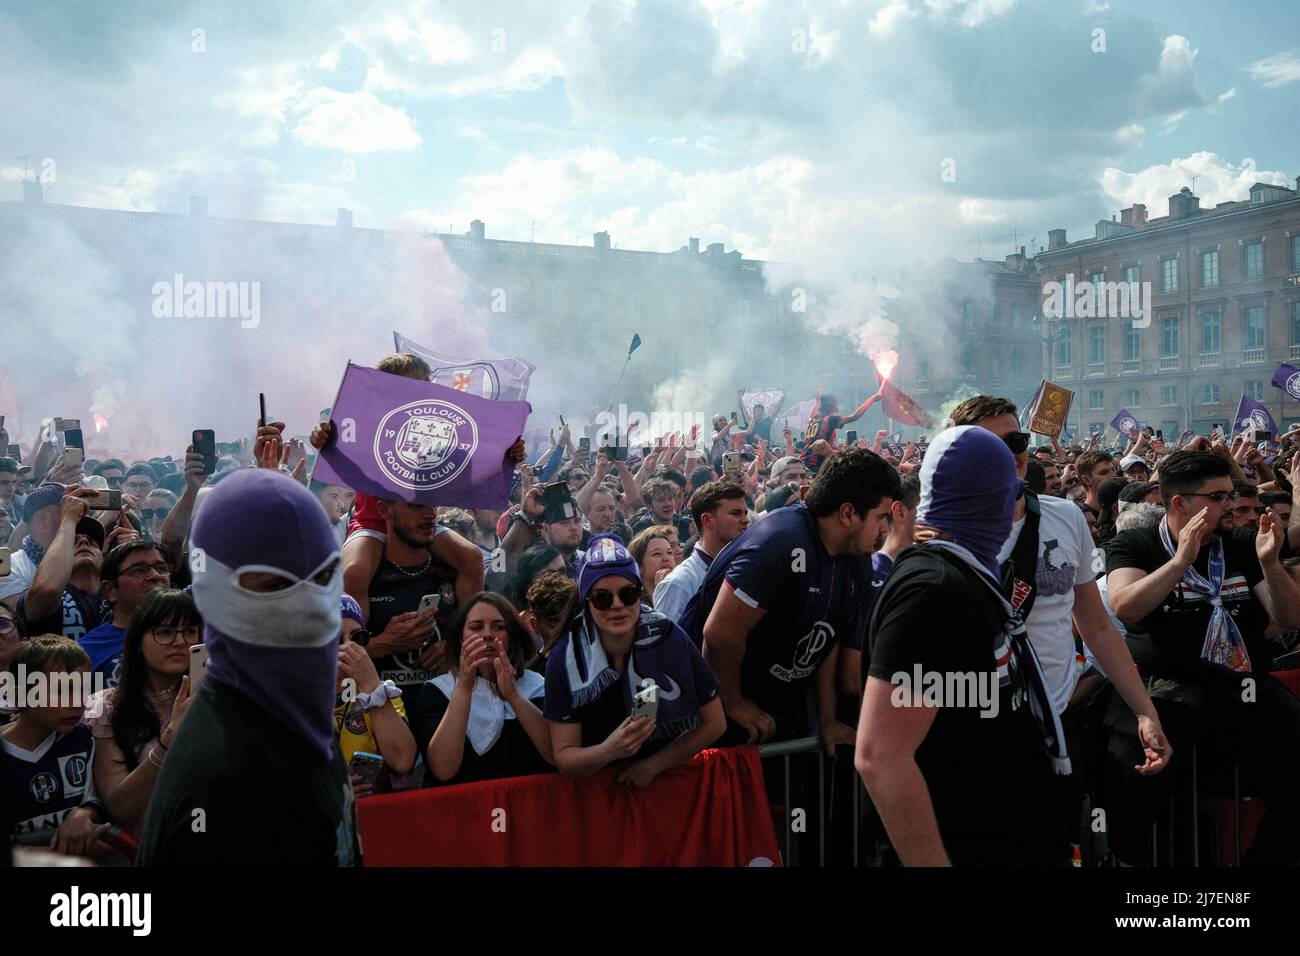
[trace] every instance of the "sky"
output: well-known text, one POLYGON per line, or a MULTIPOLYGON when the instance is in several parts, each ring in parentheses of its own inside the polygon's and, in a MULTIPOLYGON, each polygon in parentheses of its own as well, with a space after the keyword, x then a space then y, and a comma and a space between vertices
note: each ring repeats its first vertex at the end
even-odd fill
POLYGON ((1300 7, 1290 2, 1097 2, 1093 0, 808 0, 555 0, 547 3, 290 1, 273 3, 5 3, 0 11, 0 57, 8 93, 0 137, 0 190, 16 199, 23 169, 46 169, 47 201, 115 208, 183 212, 192 193, 209 196, 211 215, 331 224, 338 207, 351 208, 357 225, 387 227, 406 220, 437 231, 464 232, 476 217, 498 238, 587 244, 603 228, 619 247, 671 251, 695 235, 750 255, 854 270, 867 256, 885 270, 939 255, 996 258, 1061 226, 1077 237, 1134 200, 1163 215, 1167 196, 1193 179, 1205 205, 1242 197, 1253 180, 1292 181, 1300 167, 1290 121, 1300 85, 1300 7))
MULTIPOLYGON (((1300 87, 1300 4, 1273 1, 1234 6, 1197 0, 1108 3, 1088 0, 560 0, 545 3, 319 0, 264 3, 16 2, 0 1, 0 198, 19 199, 23 176, 40 178, 47 203, 185 214, 191 195, 207 196, 210 216, 331 225, 344 207, 358 227, 463 233, 479 218, 491 238, 589 244, 603 230, 617 247, 672 252, 694 236, 755 258, 796 264, 823 296, 802 320, 814 334, 843 335, 865 355, 899 344, 889 313, 890 283, 943 257, 1000 259, 1018 246, 1041 247, 1054 227, 1078 239, 1135 201, 1164 216, 1169 195, 1193 185, 1204 206, 1245 198, 1252 182, 1295 183, 1295 106, 1300 87)), ((138 387, 138 368, 166 369, 175 354, 206 356, 160 385, 170 396, 202 373, 207 390, 259 376, 267 355, 301 355, 302 321, 312 322, 312 361, 283 362, 281 387, 304 419, 330 402, 322 369, 362 342, 377 350, 396 326, 502 354, 514 344, 458 303, 466 281, 438 248, 409 247, 410 269, 395 283, 383 262, 298 263, 277 245, 223 249, 206 267, 215 278, 266 281, 268 318, 255 335, 152 320, 145 293, 185 252, 164 236, 108 249, 35 219, 0 243, 0 327, 39 319, 46 336, 9 338, 0 360, 18 371, 19 404, 58 404, 39 414, 101 413, 174 443, 193 426, 183 405, 163 406, 138 387), (306 277, 321 270, 352 278, 352 299, 341 307, 306 277)), ((661 387, 641 400, 706 417, 732 405, 739 376, 762 373, 742 354, 700 352, 698 364, 660 369, 661 387)), ((539 396, 576 388, 548 354, 530 354, 539 396)), ((782 387, 812 392, 822 372, 811 357, 782 387)), ((596 374, 577 404, 604 403, 612 384, 596 374)), ((718 340, 747 341, 747 329, 718 321, 718 340)), ((600 327, 595 315, 575 316, 575 328, 600 327)), ((661 335, 683 337, 696 330, 661 327, 661 335)), ((35 412, 23 415, 25 435, 40 421, 35 412)), ((952 345, 936 327, 933 350, 952 345)))

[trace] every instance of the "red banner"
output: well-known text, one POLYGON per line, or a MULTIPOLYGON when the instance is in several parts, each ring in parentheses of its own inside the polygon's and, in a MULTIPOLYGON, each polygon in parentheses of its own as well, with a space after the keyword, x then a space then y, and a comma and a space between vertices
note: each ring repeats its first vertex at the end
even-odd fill
POLYGON ((643 790, 615 783, 620 768, 611 767, 591 777, 566 777, 556 773, 496 780, 364 798, 356 803, 365 866, 721 866, 780 865, 778 846, 756 747, 705 750, 685 765, 666 772, 643 790))
POLYGON ((929 428, 933 427, 933 420, 911 397, 887 380, 882 378, 881 383, 882 400, 886 416, 897 422, 929 428))

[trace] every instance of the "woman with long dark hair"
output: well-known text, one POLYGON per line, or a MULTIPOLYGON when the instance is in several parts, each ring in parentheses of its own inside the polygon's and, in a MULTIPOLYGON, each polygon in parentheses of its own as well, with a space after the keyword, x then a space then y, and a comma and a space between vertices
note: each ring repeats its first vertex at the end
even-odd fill
POLYGON ((478 593, 459 609, 445 633, 447 672, 425 684, 411 713, 411 724, 426 761, 426 785, 450 784, 546 772, 551 770, 551 737, 541 711, 545 690, 542 676, 525 668, 536 652, 535 643, 521 623, 516 609, 505 597, 491 592, 478 593))
POLYGON ((93 771, 95 788, 113 820, 133 834, 138 834, 164 757, 190 704, 189 670, 190 648, 201 640, 203 622, 192 598, 181 590, 164 590, 151 593, 134 612, 124 637, 119 685, 90 696, 86 717, 96 741, 93 771))

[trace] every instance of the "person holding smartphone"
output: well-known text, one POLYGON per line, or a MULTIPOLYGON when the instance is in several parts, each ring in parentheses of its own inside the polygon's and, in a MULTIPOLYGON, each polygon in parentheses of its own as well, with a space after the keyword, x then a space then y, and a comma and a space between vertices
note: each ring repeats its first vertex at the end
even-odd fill
POLYGON ((425 683, 412 713, 413 727, 426 763, 426 787, 549 772, 553 769, 551 737, 541 709, 544 703, 544 678, 526 666, 535 655, 535 643, 521 623, 517 609, 505 597, 488 591, 471 598, 457 613, 446 634, 448 672, 425 683))
POLYGON ((667 617, 641 605, 642 585, 636 562, 617 535, 594 535, 579 572, 579 606, 549 657, 546 672, 544 714, 549 724, 555 764, 563 774, 590 775, 616 761, 630 760, 617 781, 636 787, 648 786, 660 773, 686 762, 703 748, 713 745, 726 729, 717 680, 685 632, 667 617), (633 716, 634 696, 648 680, 659 688, 656 717, 633 716))
POLYGON ((191 701, 188 671, 191 647, 201 640, 202 620, 191 596, 179 590, 164 590, 151 593, 137 608, 125 633, 119 684, 92 695, 88 701, 87 720, 96 742, 93 769, 95 788, 107 808, 109 818, 134 835, 139 833, 159 772, 191 701))

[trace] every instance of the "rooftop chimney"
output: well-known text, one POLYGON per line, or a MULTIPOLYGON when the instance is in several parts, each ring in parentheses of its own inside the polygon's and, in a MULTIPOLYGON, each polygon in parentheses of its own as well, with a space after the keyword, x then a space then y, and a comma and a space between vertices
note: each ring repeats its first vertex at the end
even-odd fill
POLYGON ((476 219, 471 222, 470 226, 469 237, 473 239, 480 240, 485 239, 485 225, 483 221, 476 219))
POLYGON ((197 196, 190 196, 190 215, 197 217, 207 217, 208 213, 208 201, 207 197, 197 196))
POLYGON ((696 237, 689 237, 689 249, 692 254, 699 254, 699 239, 696 237))
POLYGON ((25 203, 41 203, 43 200, 43 191, 42 184, 36 180, 22 180, 22 201, 25 203))
POLYGON ((1064 229, 1054 229, 1048 231, 1048 249, 1052 250, 1063 247, 1067 244, 1066 236, 1068 232, 1064 229))
POLYGON ((598 250, 607 251, 611 249, 610 236, 608 231, 603 231, 593 234, 594 247, 598 250))
POLYGON ((352 211, 344 208, 338 208, 336 216, 336 227, 347 229, 351 229, 353 225, 353 215, 352 211))
POLYGON ((1200 200, 1191 191, 1189 187, 1183 187, 1179 192, 1169 198, 1169 219, 1172 221, 1184 219, 1194 215, 1200 211, 1200 200))

